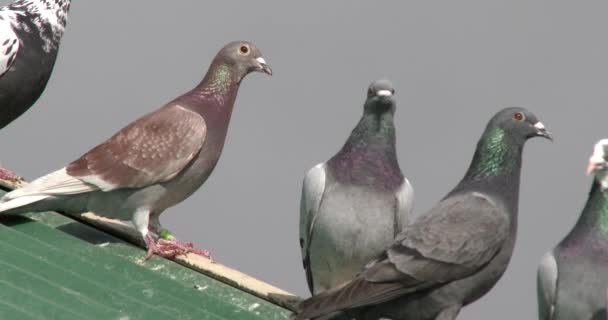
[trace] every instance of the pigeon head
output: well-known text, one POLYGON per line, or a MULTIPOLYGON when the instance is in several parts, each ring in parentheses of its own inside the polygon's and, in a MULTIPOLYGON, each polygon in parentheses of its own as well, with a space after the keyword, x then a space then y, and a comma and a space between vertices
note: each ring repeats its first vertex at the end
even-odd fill
POLYGON ((511 107, 499 111, 489 122, 478 143, 472 163, 466 176, 471 179, 481 179, 492 176, 506 176, 513 173, 518 173, 521 167, 521 156, 524 144, 527 139, 539 136, 547 139, 552 140, 552 136, 534 114, 524 108, 516 107, 511 107))
POLYGON ((391 82, 383 79, 372 82, 368 88, 367 94, 367 98, 365 104, 365 108, 366 112, 379 113, 383 113, 387 111, 394 113, 395 109, 395 101, 393 97, 395 90, 391 82))
POLYGON ((603 190, 608 189, 608 139, 602 139, 595 144, 593 153, 589 160, 587 168, 587 174, 595 174, 596 178, 601 184, 603 190))
POLYGON ((493 129, 498 128, 502 129, 506 133, 518 140, 523 141, 533 137, 543 137, 550 140, 553 140, 552 135, 546 130, 544 126, 533 113, 522 107, 510 107, 499 111, 489 122, 488 127, 493 129))
POLYGON ((272 75, 272 71, 269 65, 267 64, 260 51, 254 44, 246 41, 235 41, 228 44, 222 48, 216 57, 215 63, 226 65, 236 70, 236 75, 238 78, 238 83, 246 75, 251 72, 263 72, 269 75, 272 75))

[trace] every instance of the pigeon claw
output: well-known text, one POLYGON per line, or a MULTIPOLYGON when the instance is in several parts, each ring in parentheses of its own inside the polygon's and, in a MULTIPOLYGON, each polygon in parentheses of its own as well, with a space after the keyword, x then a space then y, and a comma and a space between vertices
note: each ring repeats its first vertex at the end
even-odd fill
POLYGON ((146 243, 148 249, 146 255, 143 260, 146 261, 154 255, 156 255, 167 258, 173 258, 180 255, 184 255, 190 253, 198 254, 207 258, 212 259, 209 250, 195 248, 191 242, 183 242, 176 239, 172 237, 169 239, 165 239, 161 238, 155 242, 151 235, 147 235, 144 239, 146 243))
POLYGON ((180 241, 173 237, 167 239, 159 239, 157 245, 180 253, 178 254, 183 254, 192 253, 200 255, 210 259, 212 259, 209 250, 195 248, 191 242, 184 242, 180 241))
POLYGON ((0 166, 0 180, 4 180, 13 183, 23 182, 23 178, 17 175, 11 171, 5 168, 1 168, 0 166))

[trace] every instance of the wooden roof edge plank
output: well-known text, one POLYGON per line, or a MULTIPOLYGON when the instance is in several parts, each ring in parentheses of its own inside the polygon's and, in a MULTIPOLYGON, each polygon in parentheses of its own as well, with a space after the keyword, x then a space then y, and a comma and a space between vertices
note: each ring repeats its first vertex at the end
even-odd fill
MULTIPOLYGON (((195 254, 190 254, 178 256, 172 260, 186 267, 258 297, 289 310, 294 311, 301 298, 267 283, 212 260, 195 254)), ((80 214, 73 214, 59 213, 67 216, 107 232, 139 246, 143 246, 143 242, 136 230, 129 224, 123 221, 103 217, 90 212, 80 214)), ((27 182, 23 181, 19 181, 15 183, 0 179, 0 187, 12 190, 23 186, 27 182)))

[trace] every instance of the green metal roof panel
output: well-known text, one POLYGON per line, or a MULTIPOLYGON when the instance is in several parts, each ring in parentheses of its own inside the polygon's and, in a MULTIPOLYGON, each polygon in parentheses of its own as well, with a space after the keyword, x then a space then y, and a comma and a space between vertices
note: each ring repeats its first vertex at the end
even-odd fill
POLYGON ((0 299, 0 319, 171 319, 288 319, 290 312, 286 309, 163 258, 154 257, 142 264, 143 251, 108 234, 54 212, 47 212, 33 215, 17 216, 4 216, 0 218, 0 299))

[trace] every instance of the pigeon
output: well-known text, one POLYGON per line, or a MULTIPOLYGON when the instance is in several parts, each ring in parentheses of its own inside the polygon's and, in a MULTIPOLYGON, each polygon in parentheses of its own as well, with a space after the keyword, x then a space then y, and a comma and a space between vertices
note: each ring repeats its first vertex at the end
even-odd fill
POLYGON ((504 273, 512 254, 515 241, 519 190, 519 184, 523 147, 527 139, 537 136, 553 138, 534 114, 523 108, 511 107, 499 111, 489 122, 477 145, 471 164, 463 179, 435 206, 405 227, 385 250, 367 264, 353 280, 339 287, 321 293, 302 302, 294 315, 295 319, 375 319, 440 320, 455 319, 462 307, 475 301, 488 292, 504 273))
MULTIPOLYGON (((58 52, 60 41, 65 29, 71 0, 19 0, 0 8, 0 130, 6 126, 25 112, 36 102, 44 90, 52 72, 58 52)), ((0 168, 0 178, 11 181, 19 179, 15 174, 4 168, 0 168)))
POLYGON ((587 174, 594 174, 594 178, 587 202, 575 226, 565 238, 551 251, 544 255, 538 269, 538 291, 539 319, 546 320, 571 319, 582 319, 587 320, 606 319, 608 315, 607 310, 606 291, 608 287, 608 139, 603 139, 596 144, 588 165, 587 174))
POLYGON ((363 115, 341 150, 328 161, 317 165, 310 170, 305 177, 302 188, 300 226, 300 241, 304 267, 310 292, 316 294, 352 280, 365 264, 379 254, 388 245, 407 222, 413 208, 413 190, 409 181, 403 176, 398 163, 395 144, 395 129, 393 117, 395 111, 394 90, 392 83, 387 80, 378 80, 369 85, 363 115))
MULTIPOLYGON (((159 109, 144 116, 126 126, 106 141, 98 145, 65 167, 35 180, 27 186, 8 193, 0 200, 0 213, 39 212, 53 210, 75 214, 90 211, 104 217, 131 221, 144 240, 148 249, 146 259, 154 254, 170 257, 187 252, 192 252, 192 244, 179 242, 165 229, 160 226, 159 217, 164 210, 186 199, 200 187, 210 175, 219 159, 225 140, 229 122, 240 83, 249 72, 257 71, 272 75, 272 71, 255 45, 245 41, 236 41, 228 44, 220 50, 213 60, 204 78, 195 88, 176 98, 159 109)), ((200 253, 207 255, 207 251, 201 249, 200 253)))

